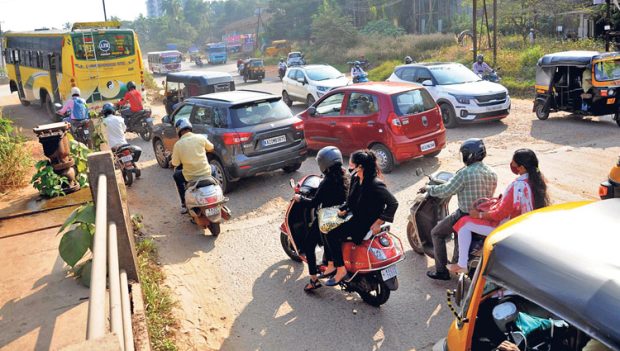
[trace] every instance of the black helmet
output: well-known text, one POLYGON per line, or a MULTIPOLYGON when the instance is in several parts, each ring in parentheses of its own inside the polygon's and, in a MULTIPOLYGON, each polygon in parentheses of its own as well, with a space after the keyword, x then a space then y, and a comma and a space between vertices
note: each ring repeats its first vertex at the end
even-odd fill
POLYGON ((192 125, 187 118, 180 118, 175 124, 175 128, 179 137, 181 136, 181 132, 184 130, 188 129, 190 131, 194 130, 192 125))
POLYGON ((482 54, 478 54, 476 58, 477 61, 479 62, 483 62, 484 60, 484 55, 482 54))
POLYGON ((115 109, 113 104, 109 103, 105 103, 102 107, 101 111, 104 116, 107 116, 115 113, 115 109))
POLYGON ((126 85, 128 90, 131 90, 136 88, 136 86, 134 82, 133 81, 129 81, 126 85))
POLYGON ((413 63, 413 59, 409 56, 406 56, 404 59, 405 64, 409 64, 413 63))
POLYGON ((333 146, 327 146, 318 151, 316 158, 319 167, 322 173, 325 173, 328 169, 336 164, 343 165, 343 159, 341 151, 337 147, 333 146))
POLYGON ((471 165, 472 163, 482 161, 486 156, 486 149, 483 140, 478 138, 471 138, 464 141, 460 147, 460 151, 462 155, 463 162, 467 165, 471 165))

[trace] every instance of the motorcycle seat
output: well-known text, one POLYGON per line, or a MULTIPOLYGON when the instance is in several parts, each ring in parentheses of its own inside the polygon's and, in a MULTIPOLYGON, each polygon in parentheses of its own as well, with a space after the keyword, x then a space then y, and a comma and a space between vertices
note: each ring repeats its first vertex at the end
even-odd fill
POLYGON ((128 149, 131 149, 131 145, 129 144, 124 144, 119 146, 113 151, 116 152, 121 152, 128 149))
POLYGON ((196 180, 197 181, 188 182, 188 188, 191 187, 199 188, 214 185, 219 185, 219 183, 214 177, 208 176, 210 177, 206 177, 196 180))

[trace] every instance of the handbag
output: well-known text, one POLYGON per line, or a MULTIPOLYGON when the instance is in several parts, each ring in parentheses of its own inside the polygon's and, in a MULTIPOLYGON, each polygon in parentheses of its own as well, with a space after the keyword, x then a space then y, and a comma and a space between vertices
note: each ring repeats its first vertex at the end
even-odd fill
POLYGON ((346 217, 343 218, 338 215, 340 208, 339 206, 334 206, 330 207, 320 208, 318 211, 318 218, 319 230, 324 234, 326 234, 351 218, 352 218, 352 214, 348 213, 346 217))
POLYGON ((487 198, 481 198, 476 200, 472 205, 472 207, 476 209, 479 212, 486 212, 494 210, 498 207, 501 201, 501 194, 499 197, 487 198))

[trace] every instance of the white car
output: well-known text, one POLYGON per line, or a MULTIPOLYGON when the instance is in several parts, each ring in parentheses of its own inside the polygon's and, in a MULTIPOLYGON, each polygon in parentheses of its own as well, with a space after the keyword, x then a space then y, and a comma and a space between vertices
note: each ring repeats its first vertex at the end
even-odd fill
POLYGON ((479 76, 463 65, 458 63, 417 63, 398 66, 387 81, 400 82, 406 82, 425 86, 440 107, 444 123, 446 128, 454 128, 460 123, 488 121, 501 119, 507 117, 510 112, 511 102, 507 89, 502 85, 482 80, 479 76))
POLYGON ((294 101, 304 102, 309 106, 332 89, 348 85, 350 82, 346 76, 330 65, 308 65, 299 67, 289 67, 282 81, 283 85, 282 96, 285 103, 290 107, 294 101))

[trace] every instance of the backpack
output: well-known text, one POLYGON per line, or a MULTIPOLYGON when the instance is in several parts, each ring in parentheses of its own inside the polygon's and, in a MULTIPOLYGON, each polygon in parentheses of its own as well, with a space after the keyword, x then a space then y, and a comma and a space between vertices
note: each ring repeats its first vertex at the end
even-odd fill
POLYGON ((74 105, 72 115, 73 119, 78 120, 83 120, 88 118, 88 108, 84 100, 80 98, 75 98, 73 99, 74 105))

